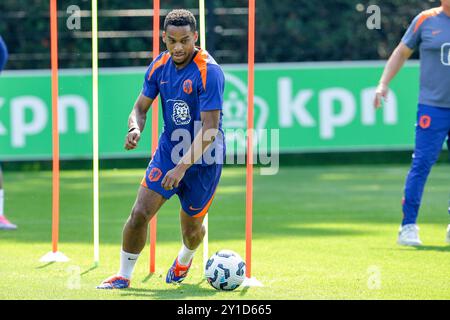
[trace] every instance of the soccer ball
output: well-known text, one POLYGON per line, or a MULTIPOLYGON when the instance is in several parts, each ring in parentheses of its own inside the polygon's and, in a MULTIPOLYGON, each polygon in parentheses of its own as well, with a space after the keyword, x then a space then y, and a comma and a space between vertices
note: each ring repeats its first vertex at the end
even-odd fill
POLYGON ((207 262, 205 268, 205 275, 208 282, 211 286, 218 290, 232 291, 241 285, 245 278, 246 265, 242 258, 236 253, 230 250, 221 250, 212 255, 211 257, 207 262))

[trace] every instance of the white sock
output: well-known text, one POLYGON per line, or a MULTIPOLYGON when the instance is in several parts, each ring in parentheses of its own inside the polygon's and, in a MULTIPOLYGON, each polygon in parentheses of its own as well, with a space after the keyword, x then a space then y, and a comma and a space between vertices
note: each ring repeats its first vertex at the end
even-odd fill
POLYGON ((187 266, 193 257, 195 253, 196 249, 192 250, 188 249, 183 243, 181 248, 178 254, 178 262, 180 265, 187 266))
POLYGON ((4 214, 4 190, 2 189, 0 189, 0 216, 3 216, 4 214))
POLYGON ((130 279, 133 272, 136 262, 139 256, 139 254, 134 254, 128 253, 122 250, 121 249, 120 260, 120 270, 117 275, 130 279))

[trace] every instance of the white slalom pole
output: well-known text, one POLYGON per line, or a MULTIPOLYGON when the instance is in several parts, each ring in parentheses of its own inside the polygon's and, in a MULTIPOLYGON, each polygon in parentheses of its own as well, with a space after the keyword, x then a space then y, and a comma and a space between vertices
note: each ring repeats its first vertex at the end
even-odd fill
MULTIPOLYGON (((206 29, 205 14, 206 16, 205 9, 205 1, 203 0, 199 0, 199 7, 200 29, 200 47, 204 50, 206 50, 206 29)), ((203 224, 203 225, 205 229, 205 235, 203 241, 203 274, 205 271, 205 267, 207 262, 209 258, 209 246, 208 223, 208 214, 207 213, 204 219, 203 224)))
POLYGON ((92 0, 92 75, 93 83, 92 81, 93 107, 93 114, 92 118, 93 124, 93 211, 94 233, 94 263, 97 267, 99 263, 99 144, 98 115, 98 23, 97 0, 92 0))

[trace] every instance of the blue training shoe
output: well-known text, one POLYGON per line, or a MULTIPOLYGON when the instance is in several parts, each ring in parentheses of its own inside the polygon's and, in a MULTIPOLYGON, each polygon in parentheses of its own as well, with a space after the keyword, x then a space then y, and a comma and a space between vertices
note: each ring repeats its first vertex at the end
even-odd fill
POLYGON ((116 275, 106 279, 100 285, 95 288, 99 289, 125 289, 130 287, 130 280, 121 276, 116 275))
POLYGON ((191 260, 187 266, 179 265, 177 257, 169 270, 168 271, 166 278, 166 283, 181 283, 186 277, 190 268, 192 263, 192 258, 191 260))

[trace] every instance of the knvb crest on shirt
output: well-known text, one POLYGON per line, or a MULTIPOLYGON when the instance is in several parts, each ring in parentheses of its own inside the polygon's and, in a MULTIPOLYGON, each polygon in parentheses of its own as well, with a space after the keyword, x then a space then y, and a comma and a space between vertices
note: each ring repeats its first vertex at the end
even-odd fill
POLYGON ((184 81, 183 86, 183 91, 187 94, 191 94, 193 90, 192 88, 193 84, 192 85, 192 80, 188 79, 184 81))
POLYGON ((168 102, 173 104, 173 109, 172 118, 175 124, 178 125, 186 125, 190 123, 191 121, 190 109, 188 105, 185 101, 179 100, 168 100, 168 102))

